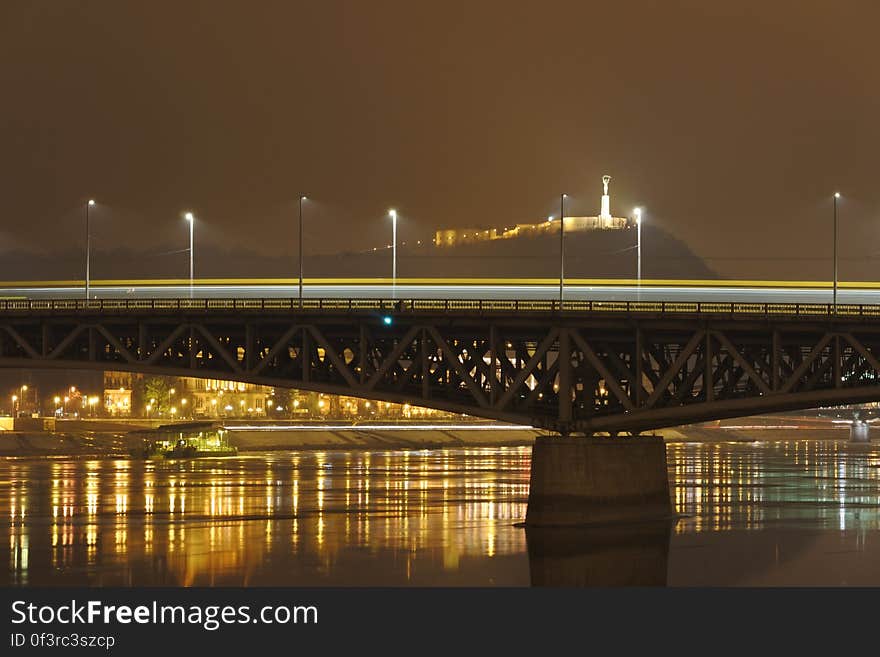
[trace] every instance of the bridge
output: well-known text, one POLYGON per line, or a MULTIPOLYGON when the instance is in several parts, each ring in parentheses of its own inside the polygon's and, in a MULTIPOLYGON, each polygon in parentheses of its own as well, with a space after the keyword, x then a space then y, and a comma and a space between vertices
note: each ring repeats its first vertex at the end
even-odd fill
POLYGON ((544 428, 562 434, 630 434, 697 421, 827 405, 880 400, 880 306, 855 304, 622 301, 556 300, 247 298, 246 299, 0 299, 0 367, 117 369, 144 373, 217 378, 405 403, 544 428))

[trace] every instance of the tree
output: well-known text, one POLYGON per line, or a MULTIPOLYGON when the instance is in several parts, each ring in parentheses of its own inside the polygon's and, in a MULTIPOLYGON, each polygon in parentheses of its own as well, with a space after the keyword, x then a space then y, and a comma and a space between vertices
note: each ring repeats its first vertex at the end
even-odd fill
POLYGON ((167 377, 157 376, 145 378, 143 381, 143 396, 144 404, 152 406, 151 414, 156 415, 168 414, 171 406, 171 398, 170 391, 172 387, 171 382, 167 377))

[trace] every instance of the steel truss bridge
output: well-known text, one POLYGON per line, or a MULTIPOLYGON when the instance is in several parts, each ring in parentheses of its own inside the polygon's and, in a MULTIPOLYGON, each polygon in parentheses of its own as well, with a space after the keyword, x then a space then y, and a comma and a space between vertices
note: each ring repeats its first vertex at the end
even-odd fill
POLYGON ((331 299, 272 299, 190 299, 0 300, 0 367, 109 369, 166 375, 217 378, 404 403, 541 427, 562 433, 637 432, 690 422, 793 409, 880 400, 880 306, 811 304, 570 301, 561 307, 558 301, 331 299))

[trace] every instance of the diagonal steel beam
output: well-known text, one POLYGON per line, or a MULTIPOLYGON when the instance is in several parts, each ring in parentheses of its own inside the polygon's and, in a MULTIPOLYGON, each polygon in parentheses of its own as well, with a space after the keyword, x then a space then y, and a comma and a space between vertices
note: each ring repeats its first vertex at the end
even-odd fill
POLYGON ((433 340, 440 348, 446 357, 447 362, 449 362, 460 379, 465 383, 480 407, 484 408, 488 406, 488 401, 482 389, 464 369, 460 354, 457 354, 440 334, 434 326, 428 326, 427 329, 433 340))
POLYGON ((29 342, 25 339, 11 326, 3 324, 2 328, 10 335, 17 345, 23 349, 27 353, 30 358, 37 360, 41 359, 41 357, 35 349, 31 346, 29 342))
POLYGON ((705 334, 705 330, 698 330, 691 338, 675 360, 666 370, 660 379, 646 402, 645 406, 649 408, 653 407, 664 393, 671 382, 681 369, 684 364, 687 360, 694 352, 705 334))
POLYGON ((519 389, 533 372, 533 370, 556 340, 559 332, 558 328, 553 327, 524 366, 519 371, 514 380, 501 397, 495 407, 496 410, 500 410, 506 407, 517 393, 519 389))
POLYGON ((841 335, 853 348, 857 352, 863 357, 874 371, 880 374, 880 362, 855 336, 850 333, 842 333, 841 335))
POLYGON ((324 335, 314 325, 307 325, 306 328, 315 340, 318 345, 322 347, 332 363, 350 386, 355 390, 359 388, 360 384, 358 383, 348 367, 339 356, 335 349, 332 347, 324 335))
POLYGON ((618 399, 625 409, 630 410, 636 409, 634 403, 622 388, 617 378, 613 376, 606 366, 587 342, 577 330, 571 330, 570 333, 574 340, 576 345, 581 351, 586 359, 605 381, 605 385, 618 399))
POLYGON ((813 348, 810 353, 794 371, 789 378, 780 389, 780 393, 786 393, 791 392, 800 381, 801 378, 811 365, 832 339, 832 333, 826 333, 813 348))
POLYGON ((367 391, 373 390, 379 383, 388 371, 399 359, 402 354, 412 343, 416 338, 419 332, 423 327, 415 325, 411 327, 397 343, 391 353, 384 357, 378 369, 370 376, 364 389, 367 391))
POLYGON ((120 341, 101 324, 97 324, 94 328, 98 331, 123 358, 129 363, 135 363, 137 360, 126 347, 123 346, 120 341))
POLYGON ((50 360, 55 359, 69 346, 70 346, 79 335, 89 328, 87 324, 79 324, 73 328, 57 346, 45 357, 50 360))
POLYGON ((733 358, 764 394, 769 394, 772 392, 771 388, 747 360, 743 356, 723 332, 717 331, 710 331, 711 335, 730 353, 733 358))
POLYGON ((221 345, 214 335, 205 327, 201 324, 195 324, 194 327, 205 339, 214 350, 232 369, 236 373, 240 374, 244 371, 238 361, 229 354, 225 347, 221 345))
POLYGON ((302 327, 299 325, 291 325, 275 343, 268 352, 253 369, 251 373, 255 376, 261 373, 278 354, 283 349, 288 346, 291 339, 302 327))
POLYGON ((156 363, 162 356, 174 343, 178 339, 189 329, 189 325, 185 323, 181 323, 170 334, 143 362, 151 365, 156 363))
POLYGON ((525 401, 524 406, 529 407, 535 401, 537 397, 552 380, 559 370, 560 359, 558 359, 542 373, 541 377, 537 382, 535 388, 531 390, 525 401))

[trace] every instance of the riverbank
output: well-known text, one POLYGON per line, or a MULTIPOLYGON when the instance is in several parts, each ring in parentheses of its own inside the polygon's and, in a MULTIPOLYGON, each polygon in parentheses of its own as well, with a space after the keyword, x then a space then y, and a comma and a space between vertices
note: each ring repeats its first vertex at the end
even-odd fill
MULTIPOLYGON (((530 446, 538 435, 548 433, 537 429, 486 425, 443 428, 341 426, 336 425, 321 427, 233 427, 228 434, 230 443, 242 453, 261 451, 306 450, 393 450, 507 446, 530 446)), ((131 448, 142 446, 144 435, 121 432, 70 431, 66 432, 16 431, 0 431, 0 457, 65 456, 127 457, 131 448)), ((749 425, 732 428, 720 426, 688 426, 656 432, 668 443, 697 442, 701 443, 768 442, 794 440, 845 441, 849 440, 849 426, 828 424, 824 427, 765 426, 749 425)))
MULTIPOLYGON (((418 429, 405 427, 372 429, 368 427, 320 427, 269 429, 265 428, 233 430, 228 432, 229 442, 241 452, 285 450, 323 450, 432 449, 456 447, 529 446, 541 432, 534 429, 482 426, 478 425, 472 428, 447 428, 418 429)), ((40 432, 0 431, 0 456, 128 456, 130 448, 142 446, 145 435, 115 432, 40 432)))

